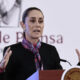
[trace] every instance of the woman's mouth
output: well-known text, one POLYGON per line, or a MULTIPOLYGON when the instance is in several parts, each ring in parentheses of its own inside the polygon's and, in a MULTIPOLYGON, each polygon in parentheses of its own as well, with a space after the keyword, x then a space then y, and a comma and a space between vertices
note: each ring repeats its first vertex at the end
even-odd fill
POLYGON ((33 30, 33 32, 40 32, 40 30, 33 30))

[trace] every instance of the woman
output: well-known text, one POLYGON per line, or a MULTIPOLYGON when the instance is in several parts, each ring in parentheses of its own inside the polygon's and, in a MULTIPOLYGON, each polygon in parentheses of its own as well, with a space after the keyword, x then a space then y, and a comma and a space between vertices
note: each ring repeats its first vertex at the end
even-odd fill
MULTIPOLYGON (((6 80, 24 80, 34 73, 37 70, 44 70, 42 69, 46 70, 49 69, 47 70, 54 69, 62 69, 61 65, 60 64, 60 59, 55 47, 52 46, 41 42, 40 41, 39 39, 42 35, 43 30, 44 26, 44 16, 41 10, 37 8, 33 7, 30 8, 27 9, 27 11, 26 9, 23 15, 22 22, 20 23, 24 31, 24 34, 23 41, 19 43, 9 46, 11 48, 12 54, 5 70, 5 74, 6 80)), ((4 50, 4 52, 5 54, 5 50, 8 48, 7 46, 4 50)))
POLYGON ((30 76, 37 70, 45 70, 58 69, 62 69, 61 65, 60 64, 60 60, 59 56, 55 47, 42 42, 41 43, 39 39, 42 35, 44 26, 44 16, 41 10, 35 7, 30 7, 32 8, 29 8, 26 10, 25 11, 22 18, 22 22, 20 23, 22 27, 24 32, 23 31, 24 36, 23 37, 23 41, 19 43, 12 45, 9 46, 5 48, 4 50, 4 54, 6 50, 8 47, 11 47, 8 50, 7 54, 9 53, 11 54, 12 52, 11 58, 10 56, 10 60, 8 56, 9 63, 8 61, 8 63, 5 70, 5 80, 25 80, 30 76))

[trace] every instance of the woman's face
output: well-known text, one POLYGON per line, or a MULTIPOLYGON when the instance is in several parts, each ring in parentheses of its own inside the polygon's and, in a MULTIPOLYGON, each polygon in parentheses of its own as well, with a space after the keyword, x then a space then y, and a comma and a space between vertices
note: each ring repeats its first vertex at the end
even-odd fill
POLYGON ((44 25, 44 17, 42 13, 40 11, 36 10, 32 10, 32 12, 31 10, 25 20, 25 27, 26 31, 25 29, 26 34, 25 35, 32 39, 39 39, 41 36, 43 31, 44 25))

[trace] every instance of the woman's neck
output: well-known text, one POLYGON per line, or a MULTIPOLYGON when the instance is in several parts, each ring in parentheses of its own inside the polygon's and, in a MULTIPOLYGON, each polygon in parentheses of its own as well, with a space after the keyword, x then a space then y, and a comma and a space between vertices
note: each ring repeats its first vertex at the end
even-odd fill
POLYGON ((36 38, 30 38, 26 36, 25 39, 32 43, 32 44, 36 44, 39 40, 38 38, 34 39, 36 38))

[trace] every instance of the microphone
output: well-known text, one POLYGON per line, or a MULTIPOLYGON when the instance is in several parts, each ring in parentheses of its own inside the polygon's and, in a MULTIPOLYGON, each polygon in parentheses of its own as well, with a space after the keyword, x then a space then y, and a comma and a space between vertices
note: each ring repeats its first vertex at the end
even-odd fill
POLYGON ((66 60, 62 59, 60 59, 60 61, 65 62, 66 62, 71 66, 72 66, 70 62, 66 60))

